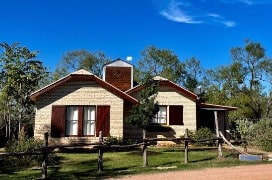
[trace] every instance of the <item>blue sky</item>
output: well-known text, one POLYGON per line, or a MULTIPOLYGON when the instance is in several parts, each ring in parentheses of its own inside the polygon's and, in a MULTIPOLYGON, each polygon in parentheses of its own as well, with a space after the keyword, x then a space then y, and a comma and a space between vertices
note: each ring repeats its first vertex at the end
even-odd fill
POLYGON ((124 59, 128 56, 132 56, 132 63, 136 64, 142 50, 151 45, 161 48, 172 50, 182 61, 187 58, 194 57, 198 58, 204 68, 212 68, 230 63, 230 48, 238 46, 243 46, 244 40, 248 38, 255 42, 260 42, 265 48, 268 56, 271 57, 272 53, 272 0, 42 0, 1 0, 0 13, 0 41, 10 43, 19 42, 21 46, 26 46, 33 51, 40 50, 38 57, 52 72, 65 52, 75 50, 84 49, 92 52, 100 50, 104 52, 106 56, 115 59, 119 58, 124 59))

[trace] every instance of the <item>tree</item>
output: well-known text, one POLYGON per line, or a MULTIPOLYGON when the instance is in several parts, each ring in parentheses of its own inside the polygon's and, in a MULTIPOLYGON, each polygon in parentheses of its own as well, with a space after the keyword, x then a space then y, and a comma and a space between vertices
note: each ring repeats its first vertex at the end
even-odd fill
POLYGON ((16 132, 20 133, 21 127, 21 123, 32 123, 34 112, 34 107, 32 102, 29 97, 30 94, 39 87, 43 80, 47 75, 46 68, 43 66, 41 61, 36 60, 37 52, 31 52, 28 48, 19 46, 19 44, 17 43, 10 45, 6 43, 1 43, 0 46, 3 50, 3 51, 0 57, 0 67, 1 89, 1 106, 3 107, 2 112, 1 121, 6 124, 10 124, 12 125, 11 129, 14 136, 16 132))
POLYGON ((246 118, 258 120, 270 114, 270 109, 269 104, 271 104, 271 92, 269 92, 269 88, 271 79, 270 78, 272 73, 271 69, 272 63, 271 59, 267 58, 265 54, 265 51, 261 44, 253 42, 246 40, 244 47, 236 47, 231 49, 232 62, 230 65, 218 67, 217 69, 207 71, 211 74, 205 76, 209 78, 210 85, 207 89, 206 99, 213 103, 222 103, 226 105, 230 105, 238 107, 238 111, 234 112, 232 117, 237 119, 246 118), (265 86, 269 86, 265 88, 265 86))
POLYGON ((143 89, 140 92, 139 104, 133 106, 132 111, 131 109, 130 115, 127 119, 128 122, 134 126, 136 126, 141 129, 143 129, 143 138, 147 137, 146 136, 146 131, 147 127, 151 124, 153 119, 158 112, 159 110, 158 102, 156 101, 155 101, 158 91, 158 82, 153 80, 151 74, 147 74, 144 79, 143 85, 143 89))
POLYGON ((148 46, 142 53, 142 57, 139 61, 136 70, 135 77, 137 81, 142 82, 144 78, 147 74, 149 74, 153 77, 157 76, 161 76, 170 80, 176 83, 182 83, 185 73, 184 68, 184 64, 180 62, 177 55, 175 55, 172 51, 165 49, 159 49, 153 46, 148 46))
POLYGON ((268 82, 270 81, 266 78, 271 76, 272 73, 271 68, 272 64, 271 59, 267 58, 265 55, 265 50, 260 43, 256 43, 249 41, 251 40, 247 40, 245 41, 245 45, 244 47, 240 47, 232 48, 231 50, 231 54, 233 62, 239 64, 244 67, 246 73, 246 77, 249 83, 249 90, 250 92, 254 90, 261 90, 262 86, 262 81, 266 81, 268 82))
POLYGON ((201 85, 202 77, 203 73, 203 69, 200 64, 200 61, 194 57, 191 58, 186 60, 185 63, 185 73, 186 75, 183 83, 184 87, 190 91, 194 92, 195 88, 197 88, 197 86, 201 85))
POLYGON ((92 53, 88 51, 84 50, 77 50, 73 51, 70 51, 64 54, 57 67, 54 73, 53 74, 53 80, 56 80, 72 72, 80 69, 84 69, 89 71, 99 77, 102 77, 102 66, 107 63, 111 61, 109 58, 107 58, 103 52, 96 52, 92 53))

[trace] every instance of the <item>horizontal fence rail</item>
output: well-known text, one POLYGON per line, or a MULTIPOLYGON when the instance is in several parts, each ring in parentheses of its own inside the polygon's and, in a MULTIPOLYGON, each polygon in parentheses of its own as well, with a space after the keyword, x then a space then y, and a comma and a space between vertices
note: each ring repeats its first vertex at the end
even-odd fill
POLYGON ((110 145, 106 143, 104 143, 103 134, 101 130, 99 133, 99 140, 98 142, 88 143, 79 143, 64 145, 48 145, 48 136, 49 138, 48 132, 44 133, 44 143, 43 147, 40 148, 35 151, 27 152, 15 152, 17 153, 10 152, 6 152, 0 153, 0 157, 3 156, 12 156, 35 155, 42 155, 42 161, 41 166, 42 170, 41 175, 41 179, 47 179, 48 177, 47 171, 48 167, 48 155, 52 153, 54 149, 59 148, 70 148, 84 146, 90 146, 95 149, 97 150, 98 156, 98 171, 99 173, 103 171, 104 170, 103 163, 103 155, 105 151, 105 150, 116 149, 122 149, 131 148, 142 147, 143 157, 143 166, 148 166, 147 147, 153 143, 150 142, 167 141, 180 142, 184 142, 184 163, 188 163, 189 161, 188 155, 189 143, 199 142, 214 141, 218 142, 218 146, 219 156, 221 158, 222 154, 221 146, 219 146, 223 141, 224 140, 220 137, 211 138, 205 139, 195 140, 189 137, 188 134, 188 129, 186 129, 185 132, 184 137, 180 138, 146 138, 140 143, 133 144, 127 145, 110 145))

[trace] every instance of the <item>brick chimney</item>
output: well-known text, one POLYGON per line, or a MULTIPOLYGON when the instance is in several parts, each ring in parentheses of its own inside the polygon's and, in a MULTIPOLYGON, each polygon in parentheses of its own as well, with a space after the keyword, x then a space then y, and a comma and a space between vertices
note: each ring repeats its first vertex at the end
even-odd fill
POLYGON ((103 80, 111 84, 121 90, 124 91, 131 89, 133 86, 133 65, 130 64, 120 59, 115 60, 103 66, 103 80))

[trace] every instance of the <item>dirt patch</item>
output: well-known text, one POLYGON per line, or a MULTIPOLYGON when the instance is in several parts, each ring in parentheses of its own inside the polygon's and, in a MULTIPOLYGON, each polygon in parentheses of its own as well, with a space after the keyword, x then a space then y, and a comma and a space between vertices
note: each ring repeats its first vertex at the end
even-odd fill
POLYGON ((272 164, 268 164, 264 165, 256 165, 240 166, 221 168, 210 168, 201 170, 185 171, 178 171, 162 173, 151 174, 139 175, 129 176, 119 177, 116 179, 120 179, 127 180, 125 179, 134 180, 140 180, 165 179, 170 180, 168 179, 175 180, 185 179, 192 180, 190 179, 197 180, 268 180, 272 179, 272 164))

